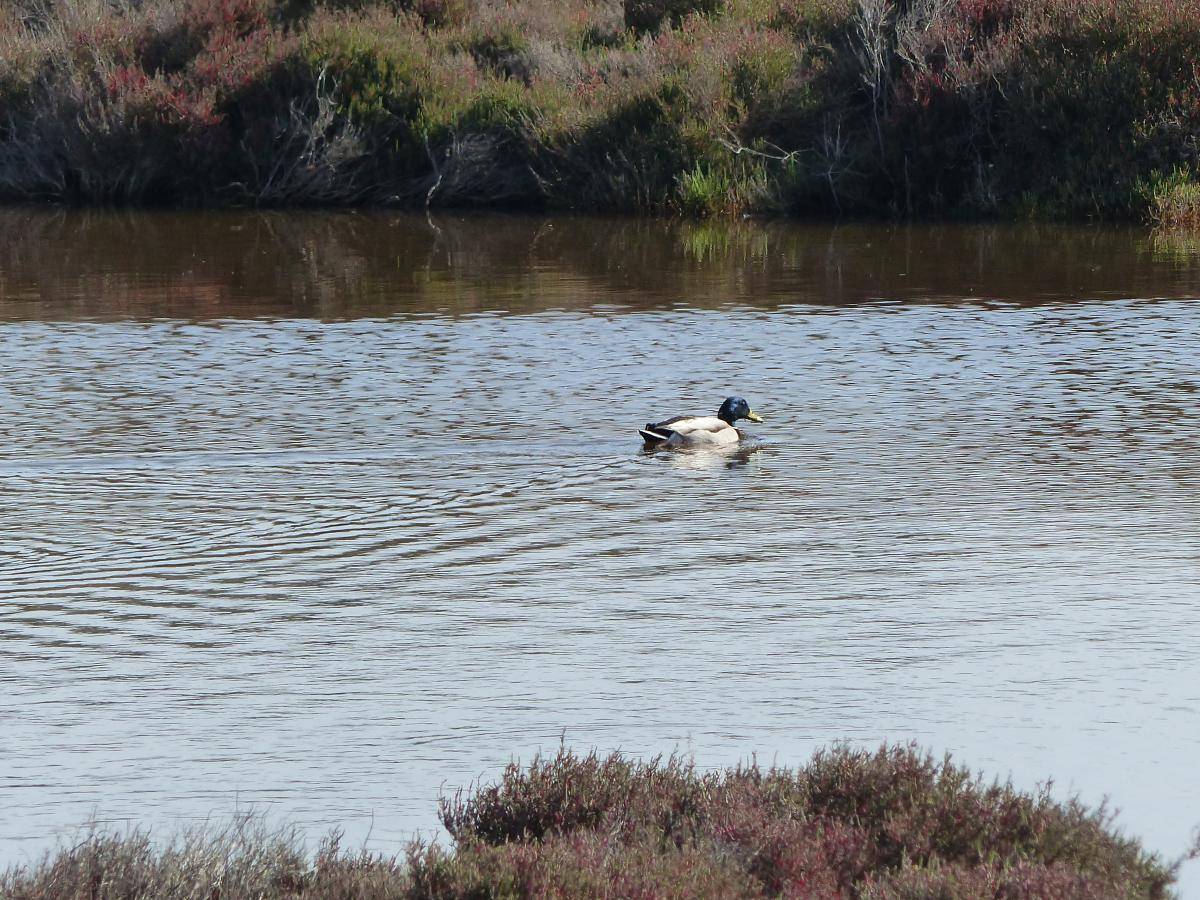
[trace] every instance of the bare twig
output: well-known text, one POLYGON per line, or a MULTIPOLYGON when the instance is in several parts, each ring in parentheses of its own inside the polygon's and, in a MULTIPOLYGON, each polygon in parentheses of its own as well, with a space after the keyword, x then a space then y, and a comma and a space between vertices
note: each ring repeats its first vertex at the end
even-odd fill
POLYGON ((786 164, 793 162, 804 150, 786 151, 779 147, 768 142, 763 142, 763 146, 770 148, 775 153, 770 153, 746 146, 741 141, 733 130, 727 124, 724 128, 727 138, 717 138, 717 142, 735 155, 747 155, 779 162, 786 164))
POLYGON ((856 52, 861 68, 861 76, 870 98, 872 117, 880 154, 884 152, 881 120, 885 114, 891 83, 892 33, 892 8, 890 0, 859 0, 856 17, 856 52))
MULTIPOLYGON (((442 168, 439 164, 431 147, 428 135, 424 136, 424 144, 427 155, 435 176, 435 180, 429 188, 425 196, 424 204, 426 209, 430 208, 435 194, 441 185, 443 180, 444 174, 442 168)), ((447 158, 449 155, 449 148, 445 151, 447 158)))

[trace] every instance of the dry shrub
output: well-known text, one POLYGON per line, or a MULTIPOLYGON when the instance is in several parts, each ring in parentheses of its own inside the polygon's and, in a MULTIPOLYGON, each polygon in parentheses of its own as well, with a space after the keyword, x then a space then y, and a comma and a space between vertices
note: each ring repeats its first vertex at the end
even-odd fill
POLYGON ((1127 885, 1115 885, 1095 876, 1083 874, 1064 864, 1038 865, 1020 862, 1010 867, 988 865, 969 867, 955 864, 925 868, 906 866, 898 870, 870 878, 857 894, 863 900, 978 900, 982 898, 1009 898, 1025 900, 1108 900, 1113 897, 1144 896, 1124 893, 1127 885))
POLYGON ((644 841, 624 841, 596 832, 552 836, 535 844, 521 843, 488 844, 463 840, 453 853, 434 847, 409 857, 410 870, 415 889, 413 896, 446 898, 485 897, 532 897, 581 898, 605 896, 689 900, 693 898, 756 897, 756 883, 733 860, 698 845, 658 846, 649 834, 644 841))
POLYGON ((94 830, 68 848, 49 856, 33 870, 14 869, 0 878, 0 893, 8 900, 122 900, 126 898, 154 897, 163 900, 208 900, 213 897, 247 898, 257 896, 285 896, 282 887, 303 883, 311 867, 296 833, 268 831, 259 821, 243 817, 226 829, 214 831, 199 830, 186 833, 164 846, 155 846, 145 832, 117 834, 94 830))
POLYGON ((536 66, 528 53, 530 42, 522 21, 516 15, 496 15, 470 28, 460 41, 451 45, 455 49, 461 49, 469 52, 479 68, 490 72, 502 78, 515 78, 528 85, 536 73, 536 66))
POLYGON ((1125 897, 1163 897, 1174 872, 1131 841, 1115 834, 1107 811, 1089 811, 1075 802, 1057 803, 1045 792, 1024 795, 1007 784, 986 784, 968 771, 908 747, 884 747, 874 754, 842 748, 818 754, 806 768, 793 772, 748 767, 704 776, 677 758, 641 764, 618 757, 577 756, 564 752, 522 768, 511 765, 499 783, 443 801, 443 822, 462 847, 561 844, 572 836, 601 835, 669 847, 712 847, 712 852, 731 857, 756 881, 756 895, 835 895, 862 883, 877 884, 878 896, 905 896, 912 885, 962 882, 962 897, 979 884, 1038 885, 1052 886, 1078 885, 1083 896, 1101 884, 1125 897))
POLYGON ((908 747, 893 746, 871 753, 840 747, 817 755, 804 769, 763 770, 754 765, 704 774, 677 757, 646 762, 565 752, 507 768, 499 782, 442 800, 442 818, 454 839, 453 849, 414 842, 400 858, 342 851, 335 833, 309 858, 296 834, 270 831, 249 819, 221 832, 193 832, 160 847, 140 833, 114 835, 95 832, 30 869, 13 869, 0 876, 0 894, 8 900, 114 900, 138 897, 282 900, 290 898, 644 897, 648 898, 863 897, 874 900, 1010 898, 1087 900, 1164 897, 1177 869, 1144 852, 1136 841, 1116 835, 1107 813, 1052 801, 1045 793, 1023 794, 1004 784, 987 784, 963 769, 908 747))
POLYGON ((637 33, 656 33, 667 27, 679 27, 688 16, 709 16, 719 14, 726 8, 727 0, 623 0, 624 21, 626 26, 637 33))
POLYGON ((302 23, 307 18, 320 12, 354 15, 379 11, 398 17, 410 15, 424 27, 437 29, 461 26, 470 19, 475 7, 469 0, 274 0, 277 18, 288 23, 302 23))
POLYGON ((275 120, 275 127, 266 136, 274 152, 249 155, 252 177, 230 187, 239 189, 257 206, 340 205, 366 199, 370 191, 361 176, 369 152, 359 130, 345 118, 337 115, 336 106, 324 89, 320 78, 310 104, 292 103, 285 118, 275 120))

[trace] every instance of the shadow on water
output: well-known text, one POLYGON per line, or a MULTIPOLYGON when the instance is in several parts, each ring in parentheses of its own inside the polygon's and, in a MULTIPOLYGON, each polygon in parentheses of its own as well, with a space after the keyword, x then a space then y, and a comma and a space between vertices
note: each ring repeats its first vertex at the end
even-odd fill
POLYGON ((509 215, 427 217, 392 213, 144 213, 11 209, 0 212, 0 320, 183 318, 193 320, 294 317, 332 320, 403 315, 542 312, 548 310, 603 311, 612 304, 624 309, 754 307, 772 309, 790 305, 845 306, 879 302, 1044 304, 1081 299, 1194 296, 1200 253, 1195 238, 1137 228, 985 225, 855 225, 528 217, 509 215))

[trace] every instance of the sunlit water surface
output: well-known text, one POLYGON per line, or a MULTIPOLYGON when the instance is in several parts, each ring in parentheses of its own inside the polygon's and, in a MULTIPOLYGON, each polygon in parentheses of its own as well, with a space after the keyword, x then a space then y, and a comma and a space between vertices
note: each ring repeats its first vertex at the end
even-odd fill
MULTIPOLYGON (((915 741, 1027 788, 1048 778, 1092 804, 1110 795, 1124 827, 1167 856, 1180 853, 1200 815, 1200 406, 1200 252, 1187 237, 1130 230, 852 227, 342 215, 88 215, 9 211, 0 223, 0 862, 30 859, 89 819, 170 830, 251 807, 316 834, 335 826, 381 850, 436 828, 437 795, 558 744, 650 755, 679 749, 707 768, 749 758, 794 765, 828 742, 915 741), (681 411, 708 411, 737 391, 765 416, 741 454, 642 454, 636 426, 681 411)), ((1185 871, 1184 892, 1200 896, 1196 869, 1185 871)))

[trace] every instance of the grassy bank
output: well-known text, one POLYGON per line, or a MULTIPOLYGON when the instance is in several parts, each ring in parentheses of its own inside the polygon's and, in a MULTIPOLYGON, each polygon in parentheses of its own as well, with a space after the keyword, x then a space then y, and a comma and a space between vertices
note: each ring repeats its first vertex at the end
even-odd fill
POLYGON ((1200 0, 377 0, 11 0, 0 7, 0 198, 85 203, 299 205, 495 206, 682 213, 853 214, 1144 218, 1179 224, 1200 220, 1200 0))
POLYGON ((157 847, 145 836, 96 834, 47 858, 41 865, 0 875, 0 895, 11 900, 131 900, 135 898, 319 898, 618 897, 737 898, 752 897, 963 898, 1153 898, 1167 896, 1175 870, 1114 831, 1109 814, 983 782, 954 765, 897 745, 871 754, 841 748, 817 754, 805 768, 794 771, 747 768, 704 774, 675 759, 642 764, 615 755, 604 759, 567 753, 507 769, 499 783, 443 800, 440 817, 454 839, 453 849, 416 843, 398 858, 344 851, 332 837, 310 856, 297 835, 272 833, 244 824, 221 833, 199 833, 157 847))

